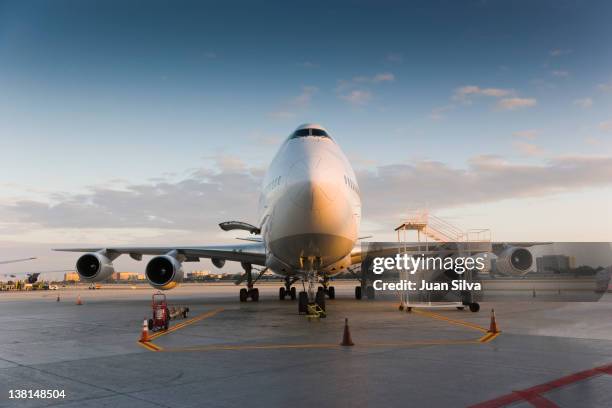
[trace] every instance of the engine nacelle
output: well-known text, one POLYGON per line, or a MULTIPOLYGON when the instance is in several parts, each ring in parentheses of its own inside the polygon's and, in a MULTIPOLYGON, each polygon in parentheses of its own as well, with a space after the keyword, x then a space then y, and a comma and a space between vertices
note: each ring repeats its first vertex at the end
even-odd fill
POLYGON ((80 280, 87 282, 98 282, 103 281, 111 277, 114 272, 114 268, 110 259, 99 251, 95 253, 87 253, 83 255, 77 260, 76 267, 77 273, 79 274, 80 280))
POLYGON ((171 255, 163 255, 152 258, 147 264, 145 272, 147 278, 150 285, 157 289, 166 290, 176 287, 183 279, 183 271, 181 262, 171 255))
POLYGON ((496 264, 498 272, 503 275, 524 275, 531 269, 533 262, 533 257, 531 253, 528 249, 520 247, 509 247, 505 249, 498 255, 496 264))
POLYGON ((215 266, 220 269, 225 265, 226 260, 224 259, 216 258, 212 258, 211 260, 214 266, 215 266))

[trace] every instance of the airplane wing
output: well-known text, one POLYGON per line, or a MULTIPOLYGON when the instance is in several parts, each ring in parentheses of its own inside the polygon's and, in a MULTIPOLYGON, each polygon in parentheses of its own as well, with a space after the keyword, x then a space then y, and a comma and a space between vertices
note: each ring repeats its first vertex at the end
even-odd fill
POLYGON ((26 258, 10 260, 0 261, 0 264, 6 264, 19 262, 31 260, 37 259, 34 257, 29 257, 31 258, 26 258))
POLYGON ((66 248, 54 249, 54 251, 77 252, 96 252, 104 250, 109 254, 117 255, 128 254, 135 260, 141 260, 143 255, 163 255, 169 252, 174 251, 185 256, 187 262, 198 262, 201 258, 225 260, 249 263, 256 265, 265 266, 266 257, 265 248, 263 243, 254 243, 252 244, 222 245, 214 246, 185 246, 163 247, 101 247, 79 248, 66 248))

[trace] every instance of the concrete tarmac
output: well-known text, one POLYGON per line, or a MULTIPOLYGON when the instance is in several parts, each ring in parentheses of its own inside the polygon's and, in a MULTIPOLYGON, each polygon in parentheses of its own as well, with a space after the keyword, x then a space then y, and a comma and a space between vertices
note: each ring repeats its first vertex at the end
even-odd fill
POLYGON ((327 301, 328 318, 314 320, 297 314, 297 302, 277 298, 279 284, 260 284, 260 303, 238 303, 238 288, 232 284, 185 284, 166 293, 170 303, 191 307, 189 319, 173 321, 169 333, 158 333, 148 344, 138 343, 143 319, 150 316, 150 297, 154 290, 146 286, 111 285, 95 290, 69 288, 56 291, 0 292, 0 407, 236 407, 240 406, 353 407, 557 406, 608 407, 612 397, 612 297, 609 293, 598 303, 483 303, 480 313, 454 310, 415 310, 411 313, 398 311, 396 299, 353 300, 354 283, 336 284, 337 300, 327 301), (40 390, 64 390, 66 397, 55 399, 28 398, 10 399, 10 390, 40 390), (340 347, 345 316, 348 320, 355 347, 340 347), (495 308, 500 335, 487 337, 491 307, 495 308), (74 304, 79 294, 84 305, 74 304))

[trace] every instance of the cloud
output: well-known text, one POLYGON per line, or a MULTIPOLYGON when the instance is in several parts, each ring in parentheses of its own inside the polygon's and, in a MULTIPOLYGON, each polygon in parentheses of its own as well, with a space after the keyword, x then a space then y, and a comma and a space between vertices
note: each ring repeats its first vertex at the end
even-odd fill
POLYGON ((557 57, 570 54, 574 51, 570 49, 554 49, 549 51, 549 55, 553 57, 557 57))
MULTIPOLYGON (((374 84, 384 82, 391 82, 395 80, 394 74, 389 72, 382 72, 384 73, 379 73, 372 76, 359 76, 353 77, 352 82, 356 84, 366 83, 370 83, 374 84)), ((350 82, 342 84, 346 86, 351 86, 350 82)))
POLYGON ((514 91, 510 89, 494 88, 482 88, 478 86, 470 85, 466 85, 468 86, 463 86, 456 89, 453 96, 453 99, 465 102, 469 102, 469 98, 473 96, 503 97, 514 94, 514 91))
POLYGON ((391 219, 398 218, 411 205, 420 205, 425 203, 432 209, 448 208, 477 203, 494 202, 509 199, 543 196, 558 193, 612 185, 612 157, 569 157, 557 158, 541 164, 512 164, 496 156, 477 156, 470 160, 467 168, 454 168, 438 161, 420 161, 410 164, 398 164, 381 166, 374 170, 365 170, 358 172, 358 178, 363 195, 365 217, 387 223, 391 219), (414 202, 416 196, 420 202, 414 202))
MULTIPOLYGON (((93 243, 111 236, 126 243, 153 239, 157 242, 175 242, 178 236, 187 243, 208 242, 231 238, 219 232, 217 226, 219 222, 234 219, 257 223, 256 210, 263 169, 254 168, 234 157, 219 156, 215 158, 217 164, 215 168, 198 168, 182 179, 173 181, 161 179, 153 182, 123 185, 119 188, 92 186, 86 192, 49 194, 45 199, 18 200, 12 203, 0 204, 0 219, 11 220, 10 225, 0 224, 0 235, 10 237, 10 241, 33 242, 37 239, 57 240, 68 236, 72 242, 93 243)), ((407 207, 427 203, 431 209, 448 208, 472 204, 546 195, 583 189, 608 186, 612 184, 612 157, 561 157, 539 164, 514 164, 495 156, 478 156, 471 159, 465 168, 453 167, 437 161, 418 161, 408 164, 394 164, 358 170, 358 178, 363 195, 364 215, 367 219, 387 224, 404 212, 407 207)))
POLYGON ((593 106, 593 100, 589 97, 585 97, 587 98, 583 98, 577 99, 573 101, 574 105, 576 105, 582 108, 587 109, 593 106))
POLYGON ((441 120, 445 118, 445 113, 451 111, 455 109, 455 105, 447 105, 445 106, 437 107, 433 109, 429 115, 429 118, 433 120, 441 120))
POLYGON ((318 92, 318 88, 313 86, 302 86, 302 92, 291 101, 290 105, 302 108, 309 105, 314 95, 318 92))
POLYGON ((505 110, 514 110, 518 109, 531 107, 536 106, 537 102, 535 98, 523 98, 515 97, 513 98, 504 98, 498 101, 496 105, 498 109, 505 110))
POLYGON ((345 94, 341 95, 340 94, 340 98, 348 102, 353 105, 358 105, 362 106, 367 104, 371 99, 372 96, 370 92, 363 90, 355 89, 345 94))
POLYGON ((604 121, 599 124, 599 129, 604 132, 612 132, 612 120, 606 120, 608 121, 604 121))
POLYGON ((552 72, 551 70, 551 75, 558 78, 565 78, 569 77, 569 72, 564 70, 553 70, 552 72))
POLYGON ((376 83, 381 82, 390 82, 395 80, 395 75, 389 72, 384 72, 386 73, 381 73, 377 74, 373 77, 372 82, 376 83))
POLYGON ((527 130, 517 131, 512 134, 512 136, 519 138, 530 139, 535 139, 540 131, 533 129, 529 129, 527 130))
POLYGON ((597 85, 597 87, 600 91, 607 92, 612 92, 612 82, 608 82, 610 83, 602 83, 597 85))
POLYGON ((541 148, 535 144, 522 141, 514 141, 513 144, 514 148, 522 154, 526 156, 537 156, 543 154, 543 152, 541 148))
POLYGON ((372 99, 373 95, 371 90, 374 86, 382 83, 395 81, 395 75, 390 72, 383 72, 370 76, 358 76, 354 77, 350 80, 339 80, 335 91, 338 97, 339 98, 355 106, 364 106, 372 99))
POLYGON ((63 229, 80 228, 106 229, 110 228, 133 229, 164 229, 192 231, 211 231, 221 220, 238 219, 256 223, 256 202, 263 172, 259 169, 249 167, 238 158, 229 156, 217 156, 215 169, 202 168, 194 170, 186 178, 176 181, 167 180, 122 186, 121 190, 108 187, 91 186, 86 193, 58 193, 50 195, 46 201, 38 200, 22 200, 0 206, 0 213, 11 216, 17 223, 31 225, 30 229, 39 228, 63 229))
POLYGON ((310 107, 314 95, 318 92, 318 88, 314 86, 303 86, 301 93, 287 101, 280 109, 269 113, 268 116, 277 119, 294 119, 297 115, 296 111, 303 111, 310 107))

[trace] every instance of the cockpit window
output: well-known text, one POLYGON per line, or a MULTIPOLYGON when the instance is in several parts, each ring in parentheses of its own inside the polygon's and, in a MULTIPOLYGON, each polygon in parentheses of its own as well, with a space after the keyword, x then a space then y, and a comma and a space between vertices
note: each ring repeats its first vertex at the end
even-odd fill
POLYGON ((329 136, 324 130, 318 129, 311 129, 311 132, 312 136, 326 137, 330 137, 329 136))
POLYGON ((310 129, 300 129, 295 131, 292 138, 303 137, 309 136, 310 135, 309 133, 310 129))
POLYGON ((313 136, 318 137, 331 138, 324 130, 320 129, 311 128, 307 128, 305 129, 300 129, 295 131, 290 137, 290 139, 293 139, 303 137, 313 136))

